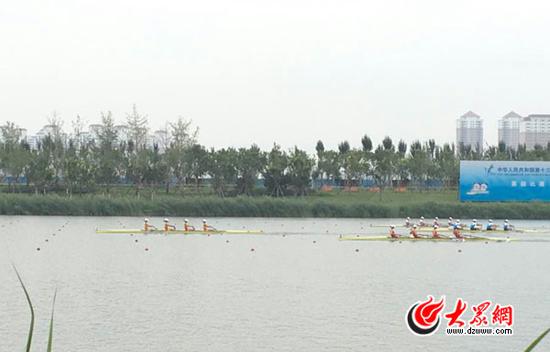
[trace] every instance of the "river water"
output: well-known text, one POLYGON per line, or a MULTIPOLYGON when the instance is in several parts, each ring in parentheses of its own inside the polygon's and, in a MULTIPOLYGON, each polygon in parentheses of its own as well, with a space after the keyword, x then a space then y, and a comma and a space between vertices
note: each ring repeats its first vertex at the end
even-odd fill
MULTIPOLYGON (((33 350, 45 352, 52 295, 58 290, 55 312, 54 351, 413 351, 521 351, 550 324, 550 242, 536 241, 497 243, 372 242, 338 241, 338 234, 383 234, 386 228, 371 227, 398 221, 383 219, 290 219, 224 218, 208 219, 217 228, 265 230, 263 235, 166 236, 162 235, 98 235, 95 228, 139 228, 142 219, 126 217, 0 217, 0 351, 23 351, 30 317, 25 298, 10 263, 16 264, 29 290, 37 314, 33 350), (414 302, 426 300, 427 295, 445 296, 450 305, 459 297, 473 304, 486 300, 514 306, 514 336, 447 336, 442 328, 430 336, 416 337, 407 328, 404 316, 414 302)), ((527 240, 550 239, 550 222, 516 222, 521 227, 549 228, 549 233, 520 234, 513 236, 527 240)), ((549 337, 536 350, 550 350, 549 337)), ((161 224, 161 218, 151 218, 152 223, 161 224)), ((200 219, 189 219, 197 225, 200 219)))

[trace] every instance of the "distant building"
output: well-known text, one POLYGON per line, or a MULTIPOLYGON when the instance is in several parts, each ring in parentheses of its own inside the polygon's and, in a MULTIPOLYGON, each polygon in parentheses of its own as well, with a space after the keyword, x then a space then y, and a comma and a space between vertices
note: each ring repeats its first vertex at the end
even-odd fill
POLYGON ((519 128, 519 134, 520 144, 525 146, 527 150, 533 150, 537 145, 546 148, 550 140, 550 114, 531 114, 521 120, 519 128))
POLYGON ((54 125, 46 125, 40 129, 35 135, 27 136, 26 139, 31 149, 37 149, 39 145, 46 136, 54 136, 58 135, 61 139, 64 144, 67 142, 67 134, 63 133, 59 128, 54 125))
POLYGON ((115 129, 117 132, 117 142, 120 143, 127 142, 128 140, 128 127, 125 125, 117 125, 116 124, 115 129))
POLYGON ((170 136, 167 130, 156 130, 148 139, 150 145, 150 147, 157 146, 158 148, 159 153, 164 153, 168 148, 170 144, 170 136))
POLYGON ((483 149, 483 121, 480 116, 471 111, 469 111, 456 120, 456 142, 458 148, 465 147, 471 147, 475 151, 481 152, 483 149))
POLYGON ((100 124, 90 124, 88 128, 89 130, 89 137, 96 142, 99 141, 99 137, 101 133, 102 129, 102 125, 100 124))
POLYGON ((22 141, 26 141, 27 137, 27 129, 23 128, 19 128, 20 134, 20 140, 22 141))
POLYGON ((501 118, 498 122, 498 140, 499 144, 504 143, 508 148, 516 149, 520 143, 520 126, 522 119, 520 115, 512 111, 501 118))

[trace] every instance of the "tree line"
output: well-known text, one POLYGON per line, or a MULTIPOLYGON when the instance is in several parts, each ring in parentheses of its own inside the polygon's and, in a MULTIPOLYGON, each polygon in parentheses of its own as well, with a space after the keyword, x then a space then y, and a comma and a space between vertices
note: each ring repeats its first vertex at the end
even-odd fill
POLYGON ((270 151, 263 151, 255 145, 245 148, 208 149, 197 142, 198 129, 193 127, 191 121, 181 118, 167 124, 165 145, 147 143, 149 131, 148 119, 134 108, 126 118, 126 134, 123 139, 110 111, 102 114, 94 138, 83 139, 83 121, 78 117, 72 124, 72 130, 68 135, 63 132, 63 123, 55 116, 49 120, 50 131, 33 149, 21 134, 21 130, 13 121, 1 125, 0 168, 11 192, 17 191, 20 179, 24 178, 28 189, 41 193, 62 189, 68 194, 98 192, 110 193, 112 188, 123 183, 131 185, 137 194, 144 188, 163 188, 167 193, 183 185, 200 187, 203 183, 208 183, 216 194, 222 197, 234 195, 252 195, 257 193, 257 184, 263 182, 264 193, 272 196, 305 195, 310 191, 313 179, 350 187, 358 185, 362 180, 368 179, 381 190, 393 186, 424 185, 431 180, 436 180, 446 187, 457 187, 460 160, 550 160, 550 145, 529 151, 522 147, 511 149, 502 144, 489 147, 482 153, 462 145, 457 150, 453 144, 437 145, 434 140, 406 142, 401 140, 396 143, 388 136, 375 147, 367 134, 361 139, 359 148, 352 148, 348 141, 341 142, 336 150, 327 150, 322 141, 318 141, 314 156, 296 147, 286 151, 275 143, 270 151))

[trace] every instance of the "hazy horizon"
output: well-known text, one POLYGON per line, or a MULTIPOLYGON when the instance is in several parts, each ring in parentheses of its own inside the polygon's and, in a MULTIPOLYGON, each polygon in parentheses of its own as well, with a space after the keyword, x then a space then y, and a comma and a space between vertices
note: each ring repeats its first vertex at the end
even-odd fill
POLYGON ((0 54, 0 122, 13 121, 33 134, 47 122, 47 118, 55 109, 67 128, 78 113, 88 123, 99 123, 101 111, 112 111, 117 122, 123 122, 135 102, 140 113, 148 115, 151 128, 156 129, 180 116, 192 120, 200 129, 199 142, 208 147, 245 146, 255 143, 267 150, 275 141, 285 148, 298 147, 311 151, 319 138, 330 149, 345 139, 358 148, 362 136, 367 133, 377 145, 386 136, 407 141, 434 139, 439 143, 455 141, 455 120, 470 109, 484 119, 485 142, 496 145, 498 119, 513 110, 521 115, 550 112, 546 83, 550 74, 548 55, 546 15, 550 5, 540 0, 510 4, 494 1, 464 1, 459 3, 440 1, 395 1, 384 3, 370 1, 339 3, 324 1, 277 2, 245 1, 227 2, 216 0, 201 3, 161 1, 122 1, 105 4, 95 2, 62 0, 53 2, 33 1, 11 4, 0 12, 0 54))

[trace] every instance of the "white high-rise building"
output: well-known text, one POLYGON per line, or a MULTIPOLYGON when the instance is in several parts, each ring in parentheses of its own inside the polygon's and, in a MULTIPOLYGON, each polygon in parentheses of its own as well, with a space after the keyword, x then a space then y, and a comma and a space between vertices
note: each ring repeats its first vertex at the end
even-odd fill
POLYGON ((471 111, 469 111, 456 120, 456 143, 459 151, 461 147, 471 147, 473 151, 481 152, 483 148, 483 121, 480 116, 471 111))
POLYGON ((148 138, 150 146, 151 148, 155 145, 157 146, 160 153, 164 153, 168 148, 170 144, 170 135, 167 130, 157 130, 148 138))
POLYGON ((120 143, 127 142, 128 140, 128 129, 127 125, 116 125, 115 128, 117 131, 117 142, 120 143))
POLYGON ((550 142, 550 114, 531 114, 521 120, 519 128, 519 134, 520 144, 525 145, 526 149, 530 150, 534 149, 536 145, 546 148, 550 142))
POLYGON ((520 143, 520 126, 522 119, 520 115, 512 111, 511 112, 502 117, 498 122, 498 140, 499 144, 504 143, 508 148, 516 149, 520 143))

